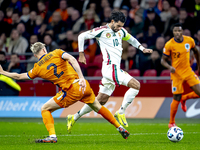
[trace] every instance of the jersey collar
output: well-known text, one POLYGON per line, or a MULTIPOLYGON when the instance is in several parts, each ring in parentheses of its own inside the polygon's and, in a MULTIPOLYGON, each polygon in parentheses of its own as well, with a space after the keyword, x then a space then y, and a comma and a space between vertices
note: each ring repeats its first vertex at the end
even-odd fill
POLYGON ((47 54, 43 54, 45 55, 43 55, 38 59, 40 60, 47 54))
POLYGON ((106 26, 110 29, 109 24, 107 22, 106 26))
POLYGON ((178 43, 182 43, 184 40, 184 36, 182 41, 177 41, 174 37, 174 41, 178 43))
POLYGON ((109 29, 113 32, 114 32, 109 26, 108 22, 106 25, 108 28, 109 29))

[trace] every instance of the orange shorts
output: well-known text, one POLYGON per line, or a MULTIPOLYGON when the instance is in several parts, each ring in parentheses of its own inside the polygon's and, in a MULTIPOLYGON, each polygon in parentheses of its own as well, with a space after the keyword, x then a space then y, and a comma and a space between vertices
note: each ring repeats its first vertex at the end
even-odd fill
POLYGON ((186 81, 189 86, 191 87, 197 84, 200 84, 200 81, 197 75, 193 72, 191 74, 184 78, 180 79, 181 78, 175 78, 175 76, 172 80, 172 93, 175 94, 182 94, 184 92, 183 83, 186 81))
POLYGON ((89 84, 87 80, 86 81, 86 89, 83 95, 82 91, 79 91, 79 82, 77 82, 71 85, 69 89, 66 91, 63 90, 57 93, 53 98, 54 100, 60 107, 65 108, 77 102, 78 101, 80 101, 87 104, 88 103, 93 103, 95 99, 95 97, 94 93, 89 84))

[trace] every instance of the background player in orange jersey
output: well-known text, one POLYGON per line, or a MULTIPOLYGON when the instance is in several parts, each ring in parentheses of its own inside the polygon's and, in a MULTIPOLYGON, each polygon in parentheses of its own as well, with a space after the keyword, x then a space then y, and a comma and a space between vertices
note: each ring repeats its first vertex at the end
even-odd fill
POLYGON ((54 111, 61 108, 65 108, 73 104, 78 101, 84 102, 90 106, 93 110, 101 115, 117 128, 120 133, 125 139, 129 136, 129 132, 120 125, 108 109, 103 106, 101 106, 97 99, 96 100, 92 89, 91 89, 89 84, 84 78, 82 74, 81 70, 77 61, 74 57, 63 51, 59 49, 57 49, 47 54, 46 48, 44 43, 36 42, 31 46, 31 50, 33 53, 39 60, 34 66, 34 68, 27 73, 17 74, 19 73, 11 73, 4 71, 0 64, 0 74, 19 80, 32 79, 39 77, 44 78, 42 79, 48 80, 59 86, 62 90, 53 97, 42 106, 41 111, 43 121, 49 133, 48 137, 44 139, 39 139, 35 141, 41 143, 47 142, 56 143, 57 139, 54 127, 54 120, 51 114, 54 111), (71 64, 70 66, 69 61, 71 64))
POLYGON ((190 50, 193 50, 196 60, 197 60, 198 68, 200 67, 199 54, 199 52, 195 45, 194 41, 191 37, 182 35, 183 32, 181 24, 175 24, 173 28, 173 33, 174 37, 168 41, 165 45, 163 52, 163 55, 161 60, 161 64, 170 70, 171 72, 172 87, 173 99, 171 104, 170 115, 170 120, 168 126, 170 128, 174 126, 176 126, 175 121, 175 115, 176 115, 179 103, 181 100, 181 106, 184 112, 185 111, 187 110, 185 103, 185 98, 186 100, 188 94, 182 96, 183 91, 184 93, 183 86, 183 82, 187 82, 187 83, 191 88, 194 92, 189 93, 190 98, 199 97, 200 93, 200 81, 199 79, 190 66, 190 50), (171 58, 171 64, 170 66, 167 62, 169 57, 171 58))

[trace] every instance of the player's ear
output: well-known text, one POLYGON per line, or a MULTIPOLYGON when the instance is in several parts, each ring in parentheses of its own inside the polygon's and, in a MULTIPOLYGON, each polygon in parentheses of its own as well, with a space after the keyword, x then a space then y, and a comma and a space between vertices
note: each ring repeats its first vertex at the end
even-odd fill
POLYGON ((44 53, 47 53, 46 49, 44 48, 42 49, 44 53))

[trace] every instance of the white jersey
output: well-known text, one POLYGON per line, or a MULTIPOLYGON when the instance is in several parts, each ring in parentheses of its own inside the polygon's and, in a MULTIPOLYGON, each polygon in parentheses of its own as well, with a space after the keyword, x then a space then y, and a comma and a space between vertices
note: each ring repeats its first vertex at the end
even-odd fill
POLYGON ((122 39, 127 41, 135 47, 138 48, 138 46, 141 44, 134 38, 123 28, 117 32, 115 32, 107 25, 95 28, 89 31, 84 32, 79 35, 78 40, 79 52, 83 52, 84 50, 84 41, 85 39, 89 39, 96 38, 101 50, 103 57, 103 62, 107 64, 107 65, 112 64, 116 64, 114 65, 120 66, 122 53, 123 48, 122 47, 122 39))

